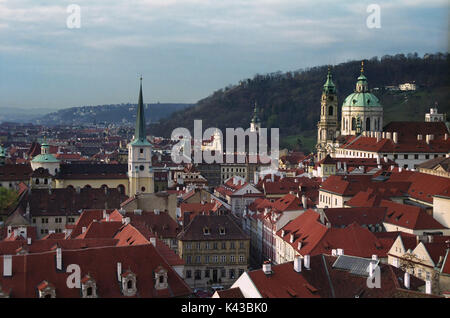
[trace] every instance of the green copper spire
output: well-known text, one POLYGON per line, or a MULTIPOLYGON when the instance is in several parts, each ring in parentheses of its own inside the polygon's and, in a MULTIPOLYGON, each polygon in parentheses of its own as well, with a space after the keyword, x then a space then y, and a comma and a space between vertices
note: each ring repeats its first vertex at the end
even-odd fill
POLYGON ((330 67, 328 67, 327 79, 323 87, 324 92, 327 93, 335 93, 335 89, 336 89, 334 84, 332 80, 332 77, 330 67))
POLYGON ((135 135, 132 144, 139 144, 144 145, 149 144, 149 143, 146 138, 145 120, 144 107, 143 101, 142 86, 142 77, 140 77, 140 87, 138 103, 136 120, 135 135))

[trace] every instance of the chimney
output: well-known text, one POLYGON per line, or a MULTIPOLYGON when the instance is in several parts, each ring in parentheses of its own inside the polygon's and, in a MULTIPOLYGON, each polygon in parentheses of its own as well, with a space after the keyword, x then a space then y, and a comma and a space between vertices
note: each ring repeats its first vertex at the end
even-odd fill
POLYGON ((388 159, 386 155, 385 157, 383 157, 385 163, 389 162, 388 161, 388 159))
POLYGON ((107 213, 106 210, 103 210, 103 218, 106 218, 107 213))
POLYGON ((325 224, 325 214, 323 209, 319 209, 320 221, 322 224, 325 224))
POLYGON ((304 195, 302 195, 302 201, 303 209, 306 210, 307 208, 307 197, 304 195))
POLYGON ((135 215, 142 215, 142 210, 140 209, 135 209, 134 212, 135 215))
POLYGON ((370 262, 369 267, 369 277, 373 277, 374 273, 374 271, 376 264, 372 262, 370 262))
POLYGON ((297 248, 299 252, 301 250, 302 246, 302 242, 299 242, 298 244, 298 248, 297 248))
POLYGON ((380 165, 381 161, 380 157, 377 157, 376 160, 377 165, 380 165))
POLYGON ((310 270, 310 255, 308 254, 309 255, 305 255, 304 258, 304 263, 305 269, 310 270))
POLYGON ((29 237, 27 239, 27 245, 31 245, 32 243, 32 239, 33 238, 29 237))
POLYGON ((87 228, 86 227, 82 227, 82 233, 84 233, 85 232, 87 228))
POLYGON ((263 269, 264 274, 268 275, 272 274, 271 266, 271 262, 269 261, 265 261, 262 266, 262 271, 263 269))
POLYGON ((382 139, 385 139, 386 137, 386 133, 384 132, 382 132, 382 139))
POLYGON ((372 255, 372 260, 378 261, 376 260, 378 260, 378 256, 375 254, 372 255))
POLYGON ((155 248, 156 246, 156 237, 150 237, 150 242, 155 248))
POLYGON ((344 162, 344 171, 347 172, 347 162, 344 162))
POLYGON ((430 280, 426 280, 426 294, 430 294, 432 293, 431 282, 430 280))
POLYGON ((399 133, 395 132, 393 134, 393 141, 396 145, 398 142, 398 134, 399 133))
POLYGON ((429 235, 427 236, 428 238, 428 243, 433 243, 433 235, 429 235))
POLYGON ((117 264, 117 275, 118 281, 121 281, 122 267, 122 265, 119 261, 117 264))
POLYGON ((8 277, 12 276, 12 255, 3 255, 3 275, 4 277, 8 277))
POLYGON ((391 132, 386 132, 386 139, 391 139, 391 132))
POLYGON ((155 215, 159 215, 160 214, 160 210, 158 209, 154 209, 154 213, 155 215))
POLYGON ((405 288, 409 289, 410 287, 410 274, 407 272, 405 272, 404 277, 404 284, 405 288))
POLYGON ((337 255, 344 255, 344 250, 339 248, 337 250, 337 255))
POLYGON ((57 247, 59 248, 56 248, 56 267, 58 270, 62 270, 62 252, 61 248, 57 247))
POLYGON ((106 222, 109 222, 110 220, 110 215, 108 214, 106 214, 106 222))
POLYGON ((402 167, 399 167, 398 170, 400 172, 402 172, 402 167))
POLYGON ((417 136, 417 140, 422 140, 423 138, 422 134, 418 134, 417 136))
POLYGON ((447 132, 444 136, 444 140, 447 140, 448 138, 448 134, 447 132))
POLYGON ((376 140, 378 143, 381 139, 381 132, 376 132, 376 140))
POLYGON ((290 237, 290 243, 293 243, 295 239, 295 238, 294 234, 291 234, 290 237))
POLYGON ((281 236, 284 237, 285 235, 285 230, 282 230, 281 232, 281 236))
POLYGON ((302 261, 300 256, 295 256, 294 261, 294 271, 297 271, 295 272, 300 273, 302 269, 302 261))
POLYGON ((428 135, 427 133, 426 138, 426 143, 429 144, 430 142, 430 141, 434 139, 434 135, 432 134, 428 135))
POLYGON ((79 194, 80 194, 81 190, 80 186, 77 186, 76 189, 76 193, 79 194))
POLYGON ((336 249, 332 249, 332 256, 337 256, 337 252, 336 249))

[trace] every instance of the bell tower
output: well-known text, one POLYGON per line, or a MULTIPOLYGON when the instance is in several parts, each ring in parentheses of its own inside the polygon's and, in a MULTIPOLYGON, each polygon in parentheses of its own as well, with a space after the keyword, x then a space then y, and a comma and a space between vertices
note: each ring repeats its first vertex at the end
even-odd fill
POLYGON ((321 111, 320 120, 318 123, 318 130, 317 145, 316 145, 318 161, 324 159, 329 152, 329 145, 333 143, 334 139, 337 138, 339 133, 338 128, 338 105, 337 101, 336 88, 332 80, 330 68, 328 69, 327 79, 323 87, 321 98, 321 111))
POLYGON ((154 193, 154 180, 151 157, 152 159, 152 147, 146 137, 145 120, 143 99, 142 90, 142 76, 140 79, 140 87, 136 121, 135 134, 132 141, 128 145, 128 167, 129 189, 129 195, 130 197, 138 193, 154 193))

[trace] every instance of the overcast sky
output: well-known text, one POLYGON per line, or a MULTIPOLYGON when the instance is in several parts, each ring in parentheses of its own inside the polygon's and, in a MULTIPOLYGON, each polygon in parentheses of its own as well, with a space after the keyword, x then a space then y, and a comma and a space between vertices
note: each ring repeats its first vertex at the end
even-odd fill
POLYGON ((446 0, 261 0, 5 0, 0 0, 0 107, 41 107, 61 108, 75 106, 130 102, 137 103, 138 94, 138 73, 144 76, 144 102, 195 102, 218 89, 255 75, 279 71, 289 71, 310 66, 341 63, 350 60, 400 53, 417 52, 421 55, 429 52, 448 51, 449 6, 446 0), (367 8, 372 2, 380 6, 381 28, 368 28, 366 22, 368 15, 367 8), (81 28, 68 29, 66 21, 70 14, 66 8, 71 4, 77 4, 81 9, 81 28))

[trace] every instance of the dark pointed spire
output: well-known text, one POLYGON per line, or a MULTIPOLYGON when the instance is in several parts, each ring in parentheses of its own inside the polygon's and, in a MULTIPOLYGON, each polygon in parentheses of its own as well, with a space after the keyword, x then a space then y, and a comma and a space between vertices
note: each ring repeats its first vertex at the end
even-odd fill
POLYGON ((140 78, 140 87, 138 103, 137 110, 136 125, 135 130, 135 134, 133 142, 148 143, 146 137, 145 119, 144 108, 143 100, 142 87, 142 75, 140 78))

